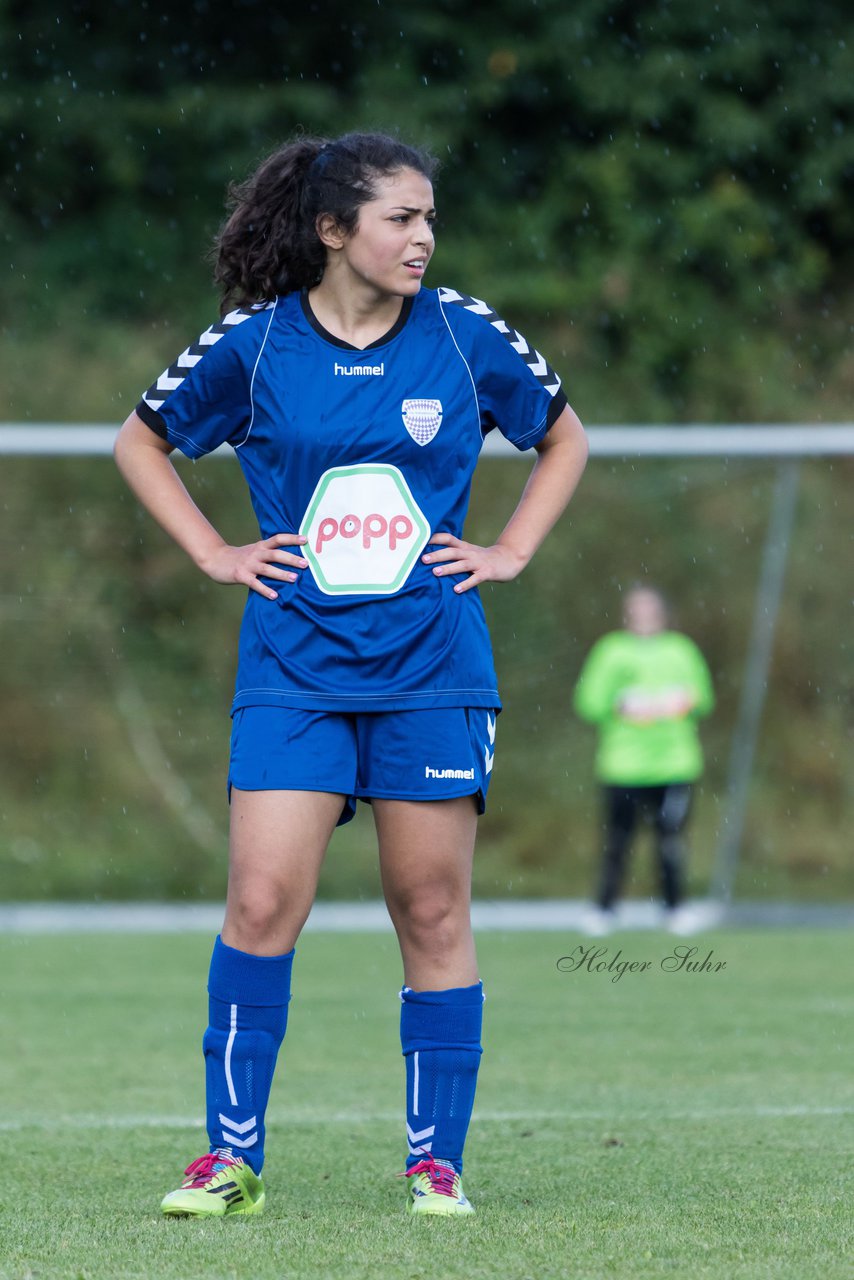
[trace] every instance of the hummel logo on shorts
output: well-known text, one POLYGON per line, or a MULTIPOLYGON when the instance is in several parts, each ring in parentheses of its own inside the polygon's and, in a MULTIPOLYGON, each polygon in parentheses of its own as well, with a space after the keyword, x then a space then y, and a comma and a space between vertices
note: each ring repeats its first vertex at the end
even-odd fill
POLYGON ((457 769, 435 769, 425 765, 425 778, 438 779, 452 779, 473 780, 475 776, 475 772, 473 768, 467 770, 457 769))

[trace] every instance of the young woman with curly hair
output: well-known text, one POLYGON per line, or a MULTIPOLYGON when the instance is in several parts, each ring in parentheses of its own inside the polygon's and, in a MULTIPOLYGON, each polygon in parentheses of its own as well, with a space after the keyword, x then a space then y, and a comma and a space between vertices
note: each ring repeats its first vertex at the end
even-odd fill
POLYGON ((382 134, 352 134, 333 140, 302 138, 277 149, 232 196, 233 210, 219 237, 216 276, 225 296, 224 313, 151 387, 119 432, 115 459, 143 505, 210 579, 249 588, 240 640, 229 775, 231 834, 227 907, 209 974, 209 1024, 204 1036, 209 1152, 189 1165, 183 1185, 162 1201, 166 1214, 209 1215, 256 1213, 263 1207, 264 1114, 279 1047, 285 1034, 295 944, 314 900, 319 870, 334 827, 352 817, 358 797, 372 804, 384 896, 399 940, 403 969, 400 1032, 406 1071, 407 1182, 411 1212, 471 1214, 461 1183, 462 1160, 481 1052, 482 992, 470 923, 470 883, 477 814, 483 811, 493 763, 499 696, 478 585, 517 577, 563 510, 587 459, 584 433, 547 362, 483 302, 451 289, 422 286, 434 249, 433 163, 424 153, 382 134), (519 504, 493 546, 476 546, 462 537, 471 481, 485 433, 494 428, 538 457, 519 504), (227 544, 190 498, 168 456, 176 447, 193 459, 230 444, 244 469, 261 534, 241 547, 227 544))

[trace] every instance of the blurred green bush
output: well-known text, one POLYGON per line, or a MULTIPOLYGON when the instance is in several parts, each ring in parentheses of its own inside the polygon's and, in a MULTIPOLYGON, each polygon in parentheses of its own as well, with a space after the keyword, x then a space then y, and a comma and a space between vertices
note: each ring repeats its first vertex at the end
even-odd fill
MULTIPOLYGON (((689 0, 481 0, 360 6, 334 0, 290 14, 252 0, 147 6, 92 0, 60 14, 43 0, 9 0, 0 11, 0 226, 9 264, 0 323, 0 416, 8 420, 121 421, 151 380, 217 313, 204 254, 222 214, 225 186, 296 129, 333 134, 361 127, 395 128, 440 156, 438 248, 430 278, 487 298, 549 355, 586 422, 827 420, 850 415, 854 308, 854 15, 834 0, 696 4, 689 0)), ((240 595, 204 582, 138 510, 108 461, 4 460, 0 518, 3 724, 0 778, 0 894, 6 898, 220 896, 223 888, 227 717, 240 595)), ((646 574, 671 592, 684 625, 710 655, 721 705, 706 731, 710 770, 696 818, 692 889, 705 887, 773 473, 766 463, 592 463, 572 511, 519 582, 485 592, 505 699, 496 775, 475 871, 479 894, 586 892, 592 882, 597 823, 591 737, 569 715, 569 690, 588 644, 617 620, 620 588, 646 574)), ((851 462, 807 464, 739 885, 741 893, 830 897, 854 892, 850 841, 854 802, 843 764, 851 741, 850 617, 841 568, 851 563, 851 462)), ((337 836, 321 892, 378 893, 368 814, 337 836)), ((255 527, 234 466, 213 462, 185 470, 211 517, 243 540, 255 527)), ((521 486, 525 464, 486 460, 477 479, 469 532, 493 536, 521 486)), ((637 859, 637 892, 649 888, 648 860, 637 859)))
MULTIPOLYGON (((95 412, 65 368, 77 356, 83 369, 112 333, 170 326, 179 341, 209 323, 214 306, 203 255, 222 213, 225 186, 295 129, 334 134, 353 128, 392 127, 433 148, 444 163, 438 186, 439 252, 431 277, 492 300, 564 365, 583 416, 596 421, 789 418, 844 413, 854 385, 850 348, 854 222, 854 14, 835 0, 696 3, 691 0, 538 0, 413 1, 397 8, 330 2, 295 14, 253 0, 144 7, 94 0, 59 17, 46 0, 16 0, 0 12, 4 68, 0 105, 4 160, 0 220, 10 261, 2 320, 8 364, 5 413, 44 415, 58 385, 48 367, 57 354, 72 417, 95 412)), ((162 359, 171 356, 175 341, 163 335, 162 359)))

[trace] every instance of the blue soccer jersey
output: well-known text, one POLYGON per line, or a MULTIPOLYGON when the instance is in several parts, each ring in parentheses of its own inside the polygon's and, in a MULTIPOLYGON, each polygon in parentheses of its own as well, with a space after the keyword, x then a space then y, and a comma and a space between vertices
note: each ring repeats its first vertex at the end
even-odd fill
POLYGON ((279 593, 275 601, 250 590, 243 621, 233 710, 247 705, 274 705, 334 711, 383 711, 457 706, 500 707, 484 611, 476 590, 455 594, 453 576, 437 577, 421 559, 433 532, 462 536, 473 473, 486 431, 496 428, 523 451, 540 441, 566 404, 559 379, 542 357, 484 303, 451 290, 424 290, 404 302, 399 320, 387 334, 364 351, 341 341, 319 326, 305 293, 286 294, 270 304, 236 310, 203 334, 150 388, 136 410, 143 422, 191 458, 198 458, 226 442, 234 448, 247 479, 262 538, 298 531, 309 539, 301 551, 309 563, 294 584, 266 579, 279 593))

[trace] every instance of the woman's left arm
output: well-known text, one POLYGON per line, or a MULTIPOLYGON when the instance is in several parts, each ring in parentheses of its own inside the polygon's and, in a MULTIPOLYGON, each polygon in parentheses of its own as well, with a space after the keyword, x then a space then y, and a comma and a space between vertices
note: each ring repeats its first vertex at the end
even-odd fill
POLYGON ((567 405, 536 448, 538 456, 516 510, 493 546, 483 547, 468 543, 447 533, 435 533, 429 541, 438 548, 422 556, 423 563, 435 566, 433 572, 438 576, 467 573, 471 575, 453 587, 458 594, 487 581, 510 581, 522 571, 563 512, 576 488, 587 462, 588 442, 581 423, 571 408, 567 405))

